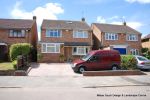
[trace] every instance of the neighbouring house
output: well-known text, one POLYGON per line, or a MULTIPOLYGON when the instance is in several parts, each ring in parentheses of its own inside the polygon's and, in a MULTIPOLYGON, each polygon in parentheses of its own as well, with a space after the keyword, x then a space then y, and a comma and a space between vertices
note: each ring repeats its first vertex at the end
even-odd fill
POLYGON ((126 22, 124 22, 123 25, 119 25, 107 24, 94 23, 91 25, 93 32, 93 38, 94 42, 93 49, 114 49, 119 51, 121 55, 122 54, 131 54, 136 55, 140 54, 141 50, 141 33, 137 31, 126 25, 126 22))
POLYGON ((4 60, 5 61, 9 60, 8 53, 9 55, 9 48, 12 44, 19 43, 28 43, 32 44, 35 49, 36 49, 37 39, 37 31, 36 16, 33 16, 33 20, 17 19, 0 19, 0 60, 4 60))
POLYGON ((38 47, 38 51, 40 54, 41 60, 40 58, 39 62, 61 62, 61 58, 62 59, 66 61, 71 60, 78 58, 79 58, 85 55, 91 50, 92 46, 92 31, 91 29, 85 21, 85 20, 83 17, 82 21, 78 21, 60 20, 43 20, 43 22, 41 28, 41 40, 39 43, 38 47))
POLYGON ((144 48, 148 48, 150 51, 150 34, 146 35, 143 39, 142 37, 142 47, 144 48))

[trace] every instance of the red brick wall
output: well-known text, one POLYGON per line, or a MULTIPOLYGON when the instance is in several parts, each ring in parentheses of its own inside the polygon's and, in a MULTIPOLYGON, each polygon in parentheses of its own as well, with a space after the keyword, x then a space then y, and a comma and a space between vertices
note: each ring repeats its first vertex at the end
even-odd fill
POLYGON ((88 38, 73 38, 73 30, 65 31, 67 30, 62 30, 62 37, 58 38, 50 37, 46 37, 46 31, 47 30, 43 29, 41 35, 41 41, 44 42, 87 42, 92 45, 92 39, 91 41, 92 34, 90 31, 88 34, 88 38))
POLYGON ((37 26, 36 21, 35 21, 31 29, 31 32, 29 34, 31 38, 30 37, 30 42, 36 49, 38 38, 37 26))

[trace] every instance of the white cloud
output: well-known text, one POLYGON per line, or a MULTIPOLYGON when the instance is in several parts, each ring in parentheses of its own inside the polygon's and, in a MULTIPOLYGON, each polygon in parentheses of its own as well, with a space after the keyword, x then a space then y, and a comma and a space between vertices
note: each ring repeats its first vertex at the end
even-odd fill
POLYGON ((57 15, 60 14, 64 13, 64 9, 62 8, 60 4, 56 3, 48 3, 43 6, 40 7, 40 6, 31 11, 27 11, 23 9, 20 8, 22 4, 21 2, 16 2, 16 5, 15 3, 14 7, 11 12, 11 16, 14 18, 27 19, 32 19, 33 16, 37 16, 37 22, 38 26, 40 26, 42 22, 43 19, 57 19, 57 15))
POLYGON ((139 3, 143 4, 150 3, 150 0, 124 0, 130 3, 138 2, 139 3))
POLYGON ((106 18, 105 20, 102 16, 98 16, 97 18, 97 22, 102 23, 106 23, 106 18))
MULTIPOLYGON (((121 17, 117 16, 113 16, 109 18, 105 18, 101 16, 98 16, 97 18, 97 22, 100 23, 108 23, 112 24, 123 25, 123 23, 125 20, 125 16, 121 17)), ((143 24, 137 21, 127 21, 127 23, 126 21, 127 25, 135 29, 139 29, 142 25, 143 27, 143 24)))
MULTIPOLYGON (((129 22, 126 22, 126 24, 134 29, 139 29, 142 25, 143 27, 143 24, 139 22, 133 21, 129 22)), ((122 24, 124 23, 120 22, 111 22, 111 24, 123 25, 122 24)))

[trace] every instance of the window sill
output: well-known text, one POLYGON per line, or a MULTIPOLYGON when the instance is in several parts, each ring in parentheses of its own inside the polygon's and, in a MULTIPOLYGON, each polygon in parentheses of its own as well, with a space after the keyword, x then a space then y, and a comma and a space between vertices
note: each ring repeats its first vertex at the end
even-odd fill
POLYGON ((83 56, 87 54, 73 54, 71 55, 78 56, 83 56))
POLYGON ((26 38, 24 37, 7 37, 10 38, 26 38))
POLYGON ((46 54, 50 54, 54 53, 55 54, 59 54, 61 52, 40 52, 46 54))
POLYGON ((118 41, 116 40, 110 40, 106 39, 104 40, 113 41, 118 41))
POLYGON ((126 40, 132 42, 137 42, 139 40, 126 40))
POLYGON ((78 37, 72 37, 74 38, 78 39, 76 38, 81 39, 88 39, 88 37, 84 38, 78 37))

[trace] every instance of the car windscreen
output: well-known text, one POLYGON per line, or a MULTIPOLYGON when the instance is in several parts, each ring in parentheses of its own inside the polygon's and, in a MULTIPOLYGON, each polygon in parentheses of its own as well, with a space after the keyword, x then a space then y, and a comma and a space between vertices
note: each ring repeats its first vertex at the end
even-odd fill
POLYGON ((148 61, 148 59, 144 57, 138 57, 137 56, 138 60, 143 61, 148 61))
POLYGON ((85 55, 82 59, 82 60, 86 61, 93 55, 90 54, 85 55))

